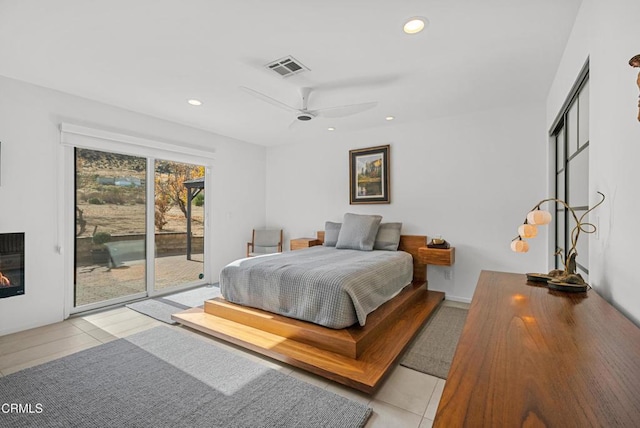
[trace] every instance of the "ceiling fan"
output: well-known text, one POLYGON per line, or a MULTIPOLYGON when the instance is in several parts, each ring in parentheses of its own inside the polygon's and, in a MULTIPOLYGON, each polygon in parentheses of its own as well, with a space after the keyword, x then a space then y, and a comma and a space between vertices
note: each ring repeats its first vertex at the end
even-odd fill
POLYGON ((359 113, 375 107, 379 103, 375 102, 370 102, 332 107, 312 110, 308 109, 308 104, 309 96, 312 91, 311 87, 304 87, 300 88, 300 94, 302 99, 301 108, 295 108, 255 90, 240 85, 241 90, 268 103, 295 114, 295 118, 290 127, 294 126, 297 122, 307 122, 317 117, 332 118, 339 118, 359 113))

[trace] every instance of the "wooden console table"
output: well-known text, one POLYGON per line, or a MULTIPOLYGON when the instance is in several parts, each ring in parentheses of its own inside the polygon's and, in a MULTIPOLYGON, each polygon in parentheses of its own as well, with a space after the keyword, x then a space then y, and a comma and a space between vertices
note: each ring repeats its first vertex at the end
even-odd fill
POLYGON ((567 427, 612 426, 637 427, 640 422, 640 329, 592 290, 585 293, 570 293, 554 291, 526 280, 525 275, 483 271, 480 276, 437 412, 433 427, 461 427, 465 426, 506 427, 528 426, 567 427))

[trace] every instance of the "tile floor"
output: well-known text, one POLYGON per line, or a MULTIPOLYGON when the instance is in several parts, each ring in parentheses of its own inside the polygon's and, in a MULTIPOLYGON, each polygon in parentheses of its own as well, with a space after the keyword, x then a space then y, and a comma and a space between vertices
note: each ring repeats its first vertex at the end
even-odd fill
MULTIPOLYGON (((0 377, 95 346, 157 326, 165 324, 124 307, 79 317, 71 318, 66 321, 0 337, 0 377)), ((276 361, 231 345, 180 326, 171 326, 215 342, 223 348, 302 380, 357 401, 367 404, 374 410, 366 426, 367 428, 390 427, 407 427, 422 428, 431 427, 444 386, 444 380, 399 366, 395 367, 381 388, 372 396, 367 395, 276 361)), ((468 304, 446 301, 445 305, 468 308, 468 304)))

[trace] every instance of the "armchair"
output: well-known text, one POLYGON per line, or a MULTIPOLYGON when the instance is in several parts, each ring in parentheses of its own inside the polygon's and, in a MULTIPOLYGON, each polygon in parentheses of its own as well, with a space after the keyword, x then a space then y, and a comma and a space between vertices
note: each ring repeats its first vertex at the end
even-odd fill
POLYGON ((251 257, 271 253, 282 252, 283 234, 283 229, 276 230, 274 229, 253 229, 252 241, 247 243, 247 257, 251 257))

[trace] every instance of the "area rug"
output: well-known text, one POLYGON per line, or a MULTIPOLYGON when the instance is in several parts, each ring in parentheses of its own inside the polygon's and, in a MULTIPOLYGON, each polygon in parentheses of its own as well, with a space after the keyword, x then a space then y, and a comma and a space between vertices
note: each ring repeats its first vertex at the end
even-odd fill
POLYGON ((202 306, 205 301, 220 296, 220 292, 219 283, 213 283, 215 284, 199 287, 194 289, 165 296, 161 299, 167 300, 184 305, 188 307, 195 307, 202 306))
POLYGON ((366 406, 281 373, 223 349, 194 334, 167 327, 161 326, 0 378, 0 403, 6 403, 0 416, 0 425, 15 427, 281 427, 363 427, 372 411, 366 406))
POLYGON ((183 292, 161 297, 144 300, 126 305, 126 307, 151 317, 168 324, 177 324, 177 322, 171 319, 171 315, 194 307, 203 306, 205 301, 221 296, 219 287, 214 284, 213 286, 206 286, 183 292))
POLYGON ((400 363, 403 366, 444 379, 447 377, 457 344, 465 322, 468 310, 460 308, 445 306, 441 306, 423 327, 409 346, 400 363))

